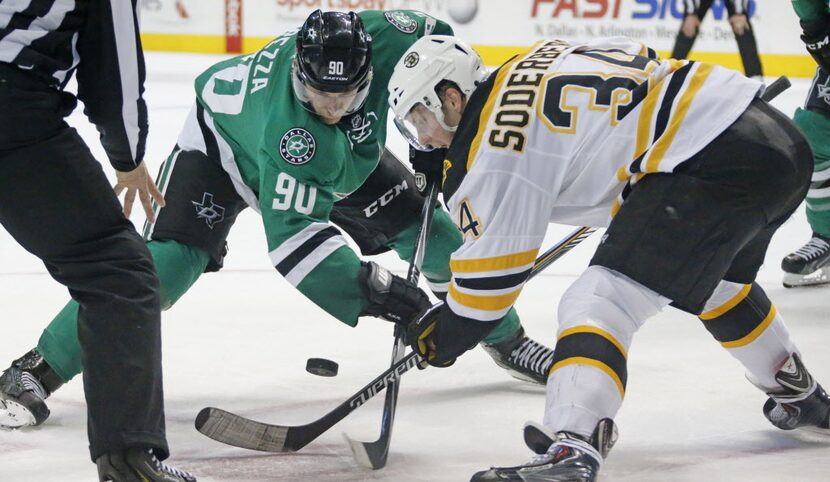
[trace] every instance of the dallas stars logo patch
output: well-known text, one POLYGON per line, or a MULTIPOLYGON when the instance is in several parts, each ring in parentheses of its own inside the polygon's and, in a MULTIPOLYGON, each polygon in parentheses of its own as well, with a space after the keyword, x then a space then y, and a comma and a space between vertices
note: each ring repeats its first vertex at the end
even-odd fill
POLYGON ((220 223, 224 220, 224 207, 217 204, 213 203, 213 196, 211 193, 205 192, 201 203, 195 201, 191 201, 196 211, 197 218, 204 220, 209 228, 213 229, 214 225, 220 223))
POLYGON ((300 128, 293 128, 286 132, 281 138, 279 148, 280 154, 285 161, 294 165, 301 165, 310 161, 316 150, 316 142, 313 136, 307 130, 300 128))
POLYGON ((822 100, 830 106, 830 84, 830 77, 822 84, 816 84, 817 92, 817 97, 822 100))
POLYGON ((405 13, 400 11, 389 11, 384 13, 384 16, 389 23, 402 32, 409 34, 415 32, 418 26, 416 20, 405 13))

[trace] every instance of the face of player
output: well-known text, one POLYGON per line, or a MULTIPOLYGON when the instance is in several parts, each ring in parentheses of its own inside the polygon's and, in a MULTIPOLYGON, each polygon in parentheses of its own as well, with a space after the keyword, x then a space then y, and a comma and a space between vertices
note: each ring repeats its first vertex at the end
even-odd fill
MULTIPOLYGON (((434 113, 422 104, 419 103, 406 115, 405 120, 411 127, 417 137, 418 142, 424 146, 430 145, 434 148, 445 148, 449 146, 453 138, 453 133, 445 129, 438 121, 434 113)), ((441 108, 444 114, 445 122, 450 125, 457 125, 457 120, 452 119, 448 112, 448 107, 446 104, 441 108)))
POLYGON ((358 93, 358 89, 353 90, 340 93, 324 92, 313 88, 309 86, 305 86, 308 101, 311 105, 314 111, 326 125, 336 125, 347 112, 354 102, 358 93))

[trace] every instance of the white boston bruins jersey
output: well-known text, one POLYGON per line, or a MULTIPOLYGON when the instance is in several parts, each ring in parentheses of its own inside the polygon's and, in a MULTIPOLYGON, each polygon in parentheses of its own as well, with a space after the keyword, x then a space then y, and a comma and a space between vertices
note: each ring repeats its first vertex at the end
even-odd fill
POLYGON ((445 192, 452 217, 464 234, 465 243, 451 258, 453 277, 447 302, 456 314, 475 319, 494 320, 504 316, 518 295, 540 247, 549 222, 586 226, 607 226, 635 182, 650 173, 671 172, 703 148, 740 116, 763 86, 735 71, 708 64, 676 60, 659 60, 650 49, 621 37, 571 45, 562 41, 544 41, 500 67, 472 94, 444 164, 445 192))

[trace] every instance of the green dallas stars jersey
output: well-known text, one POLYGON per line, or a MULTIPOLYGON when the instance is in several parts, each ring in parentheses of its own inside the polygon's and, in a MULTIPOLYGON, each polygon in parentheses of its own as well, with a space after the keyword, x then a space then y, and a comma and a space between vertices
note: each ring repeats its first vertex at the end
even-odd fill
POLYGON ((295 51, 295 31, 275 39, 258 52, 220 62, 201 74, 195 82, 197 101, 206 111, 203 127, 215 132, 222 164, 242 198, 262 215, 270 257, 276 268, 288 281, 326 311, 347 324, 355 325, 359 314, 368 303, 358 281, 359 259, 338 230, 328 222, 333 203, 357 189, 374 169, 385 144, 388 107, 387 84, 397 60, 421 36, 429 34, 453 34, 448 25, 418 12, 400 10, 387 12, 369 11, 359 13, 372 39, 373 80, 364 107, 335 126, 326 125, 301 105, 293 93, 291 82, 291 64, 295 51))
POLYGON ((830 13, 830 0, 791 0, 794 9, 799 18, 804 21, 813 21, 823 17, 830 13))

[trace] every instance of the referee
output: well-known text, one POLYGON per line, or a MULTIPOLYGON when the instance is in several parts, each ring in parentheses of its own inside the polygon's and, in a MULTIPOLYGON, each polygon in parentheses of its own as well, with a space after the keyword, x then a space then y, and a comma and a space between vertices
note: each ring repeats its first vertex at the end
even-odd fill
MULTIPOLYGON (((81 343, 91 456, 98 466, 99 480, 195 481, 194 476, 159 463, 169 454, 165 432, 162 384, 159 286, 149 251, 127 217, 136 195, 152 219, 151 201, 164 202, 142 162, 147 131, 147 109, 142 96, 145 73, 137 20, 137 0, 0 0, 0 223, 26 249, 40 258, 53 278, 66 286, 79 303, 78 336, 81 343), (78 98, 84 102, 86 115, 98 128, 102 145, 117 174, 116 193, 126 191, 123 211, 103 172, 80 136, 62 120, 76 108, 76 97, 63 89, 74 72, 78 79, 78 98)), ((13 419, 19 410, 31 418, 26 406, 47 390, 51 378, 38 355, 8 369, 0 378, 0 412, 13 419), (42 380, 29 373, 41 373, 42 380)))
MULTIPOLYGON (((747 14, 748 0, 724 0, 730 24, 736 40, 743 64, 745 75, 748 77, 759 78, 763 76, 762 68, 753 31, 747 14)), ((684 18, 670 58, 686 59, 698 34, 701 21, 712 5, 713 0, 684 0, 684 18)))

